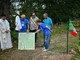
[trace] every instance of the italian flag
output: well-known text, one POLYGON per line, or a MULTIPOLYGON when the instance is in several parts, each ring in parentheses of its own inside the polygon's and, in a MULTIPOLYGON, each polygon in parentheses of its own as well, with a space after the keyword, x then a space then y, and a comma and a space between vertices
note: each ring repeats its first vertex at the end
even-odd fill
POLYGON ((77 32, 74 26, 73 25, 72 21, 70 19, 69 21, 69 30, 72 36, 76 37, 77 36, 77 32))

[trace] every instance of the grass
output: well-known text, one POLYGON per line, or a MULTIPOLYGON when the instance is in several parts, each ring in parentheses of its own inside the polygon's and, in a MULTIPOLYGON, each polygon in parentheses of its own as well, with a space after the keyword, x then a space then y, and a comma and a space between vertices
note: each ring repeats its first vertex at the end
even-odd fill
MULTIPOLYGON (((52 53, 55 53, 56 54, 56 53, 60 53, 61 55, 62 53, 66 53, 66 47, 67 45, 66 45, 67 39, 66 36, 67 36, 67 25, 66 24, 63 24, 63 25, 56 25, 54 26, 54 29, 51 36, 51 44, 50 44, 50 50, 49 51, 51 51, 51 53, 53 55, 52 53)), ((14 46, 12 49, 4 50, 4 51, 0 50, 0 60, 3 60, 3 58, 5 58, 7 55, 8 57, 15 54, 16 53, 16 55, 19 54, 21 52, 21 54, 24 54, 21 51, 18 51, 18 49, 17 49, 17 42, 19 42, 17 41, 17 37, 19 37, 17 35, 19 35, 14 31, 11 32, 12 39, 14 46)), ((74 49, 76 51, 77 54, 71 57, 71 59, 70 60, 80 60, 80 52, 78 51, 78 49, 77 49, 77 45, 76 45, 77 40, 79 39, 79 36, 76 37, 71 36, 71 34, 69 34, 69 52, 71 49, 74 49)), ((38 48, 39 48, 39 46, 41 46, 43 43, 44 40, 43 40, 43 33, 42 32, 38 33, 38 38, 37 38, 37 46, 38 46, 38 48)), ((29 57, 27 56, 29 59, 30 57, 34 57, 34 55, 36 56, 40 54, 39 51, 35 52, 35 51, 27 51, 25 53, 29 55, 29 57), (31 54, 32 54, 32 55, 31 54), (34 54, 34 55, 33 55, 34 54), (36 55, 35 54, 36 54, 36 55), (32 55, 33 55, 33 56, 32 55)), ((48 55, 51 54, 49 53, 48 55)), ((40 49, 39 49, 40 50, 40 49)))
MULTIPOLYGON (((65 43, 66 40, 64 36, 63 35, 62 37, 61 34, 65 34, 64 35, 67 33, 67 26, 66 25, 62 26, 64 25, 61 26, 57 27, 59 26, 55 27, 55 29, 53 33, 55 36, 55 37, 59 36, 60 34, 61 38, 60 36, 59 41, 56 43, 54 44, 57 46, 54 46, 55 50, 55 51, 61 53, 59 52, 63 53, 61 52, 66 52, 66 41, 65 43), (55 34, 56 32, 56 36, 55 34), (61 43, 62 42, 64 43, 61 43), (63 45, 60 45, 61 44, 63 45)), ((69 52, 72 48, 73 49, 76 51, 76 55, 72 56, 70 60, 80 60, 80 51, 79 53, 78 48, 76 43, 79 39, 79 33, 78 31, 78 36, 76 37, 71 36, 71 34, 69 34, 69 52)), ((53 49, 52 48, 52 50, 53 50, 53 49)))

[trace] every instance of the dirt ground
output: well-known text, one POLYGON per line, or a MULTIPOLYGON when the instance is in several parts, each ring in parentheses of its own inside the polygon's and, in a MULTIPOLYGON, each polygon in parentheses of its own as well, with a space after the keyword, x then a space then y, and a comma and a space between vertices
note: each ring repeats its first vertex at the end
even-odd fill
POLYGON ((0 55, 0 60, 70 60, 71 57, 73 56, 71 54, 66 54, 66 52, 63 51, 63 52, 60 52, 58 51, 58 52, 56 50, 59 50, 64 45, 63 42, 62 43, 59 43, 60 42, 60 39, 63 39, 63 41, 66 39, 66 35, 57 36, 57 37, 55 37, 55 38, 51 39, 51 43, 50 43, 50 50, 46 52, 43 52, 42 49, 43 47, 41 47, 39 46, 39 47, 36 47, 36 50, 33 51, 19 51, 19 50, 17 50, 17 48, 14 49, 9 51, 1 55, 0 55), (55 45, 59 43, 59 45, 58 46, 55 45), (56 47, 60 47, 57 49, 56 47), (62 37, 62 38, 59 38, 62 37), (60 45, 60 46, 59 46, 60 45), (56 47, 55 46, 56 46, 56 47), (64 53, 63 53, 64 52, 64 53))
POLYGON ((33 52, 31 51, 32 52, 20 51, 15 51, 11 54, 4 57, 6 58, 3 57, 3 59, 0 59, 1 60, 69 60, 71 57, 71 55, 63 54, 58 54, 60 53, 55 54, 55 53, 49 51, 47 52, 40 51, 39 49, 35 49, 37 50, 33 52))

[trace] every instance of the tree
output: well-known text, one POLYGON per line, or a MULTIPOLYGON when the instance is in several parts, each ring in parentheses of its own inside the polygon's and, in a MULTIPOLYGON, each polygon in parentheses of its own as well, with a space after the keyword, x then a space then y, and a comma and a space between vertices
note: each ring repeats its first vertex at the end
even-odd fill
POLYGON ((2 2, 2 13, 6 14, 6 15, 9 20, 10 16, 10 0, 1 0, 2 2))
POLYGON ((42 18, 42 14, 45 12, 47 12, 49 15, 53 20, 58 22, 60 19, 66 22, 67 20, 68 22, 68 18, 71 17, 71 18, 75 17, 77 17, 75 18, 80 17, 80 2, 79 4, 80 0, 74 0, 76 1, 72 0, 26 0, 25 4, 22 5, 21 13, 26 13, 28 16, 28 12, 30 17, 30 12, 34 12, 33 11, 37 12, 39 17, 42 18), (46 9, 42 9, 42 5, 45 4, 46 5, 46 9), (34 7, 33 4, 36 3, 36 4, 34 7))
POLYGON ((2 11, 2 1, 0 0, 0 8, 1 6, 0 10, 0 14, 2 11))

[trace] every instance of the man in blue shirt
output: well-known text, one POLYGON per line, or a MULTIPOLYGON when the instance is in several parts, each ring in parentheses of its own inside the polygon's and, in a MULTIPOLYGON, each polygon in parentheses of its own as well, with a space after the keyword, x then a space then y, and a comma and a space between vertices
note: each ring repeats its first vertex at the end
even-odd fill
POLYGON ((20 29, 20 32, 29 32, 29 23, 28 19, 25 19, 26 16, 24 15, 25 14, 21 15, 20 23, 21 22, 22 29, 20 29))
MULTIPOLYGON (((47 15, 49 14, 45 13, 43 15, 44 18, 43 23, 47 24, 45 25, 48 26, 52 31, 53 27, 53 24, 52 19, 47 15)), ((45 36, 45 34, 43 35, 45 36)), ((44 38, 45 38, 46 37, 44 37, 44 38)), ((44 43, 45 43, 45 42, 44 41, 44 43)))
POLYGON ((43 14, 43 15, 45 19, 44 18, 44 23, 50 28, 52 29, 53 27, 53 23, 51 18, 47 16, 49 15, 46 13, 43 14))
POLYGON ((39 30, 36 31, 37 34, 40 30, 44 33, 45 37, 44 42, 44 50, 42 51, 48 51, 49 47, 50 39, 51 31, 52 31, 45 23, 41 23, 40 19, 39 21, 37 21, 39 26, 39 30))

